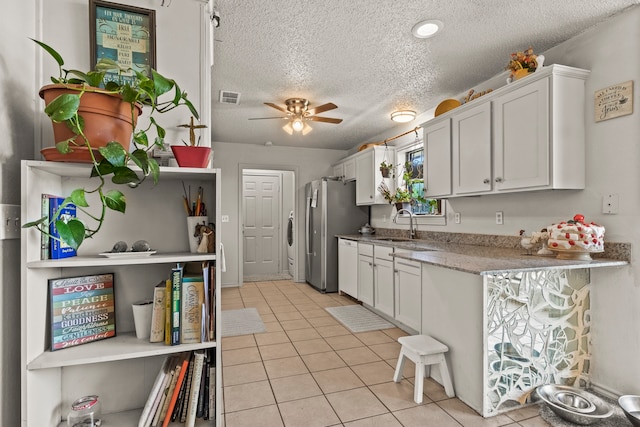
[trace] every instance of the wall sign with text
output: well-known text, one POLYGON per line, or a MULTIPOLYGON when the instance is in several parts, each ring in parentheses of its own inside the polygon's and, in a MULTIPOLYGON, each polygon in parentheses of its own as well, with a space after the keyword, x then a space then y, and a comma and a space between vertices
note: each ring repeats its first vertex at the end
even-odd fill
POLYGON ((626 115, 633 114, 633 81, 628 81, 605 88, 596 91, 594 95, 594 104, 595 122, 598 122, 626 115))
MULTIPOLYGON (((90 0, 90 39, 92 70, 100 58, 108 58, 114 60, 122 67, 137 71, 151 77, 151 68, 156 68, 155 23, 155 11, 127 5, 123 5, 97 0, 90 0)), ((134 82, 135 75, 133 71, 123 74, 124 81, 134 82)), ((116 80, 119 76, 115 73, 105 77, 105 81, 116 80)))

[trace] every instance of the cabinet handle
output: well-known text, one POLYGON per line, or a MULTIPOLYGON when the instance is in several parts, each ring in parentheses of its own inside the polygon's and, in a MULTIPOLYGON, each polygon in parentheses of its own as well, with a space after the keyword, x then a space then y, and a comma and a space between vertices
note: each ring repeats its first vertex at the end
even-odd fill
POLYGON ((371 198, 369 199, 373 199, 373 195, 368 196, 371 198))
POLYGON ((503 182, 503 178, 499 177, 497 177, 496 179, 495 177, 495 182, 499 183, 502 182, 503 182))
POLYGON ((490 183, 490 179, 484 179, 483 182, 484 184, 488 184, 490 183))

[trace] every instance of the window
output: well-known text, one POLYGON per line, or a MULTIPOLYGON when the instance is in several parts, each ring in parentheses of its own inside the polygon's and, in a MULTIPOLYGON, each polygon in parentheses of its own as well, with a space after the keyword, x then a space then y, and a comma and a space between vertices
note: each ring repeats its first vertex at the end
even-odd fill
POLYGON ((412 200, 410 208, 414 215, 443 215, 441 199, 424 199, 424 152, 422 143, 417 143, 397 150, 397 161, 401 168, 398 177, 398 186, 408 190, 412 200))

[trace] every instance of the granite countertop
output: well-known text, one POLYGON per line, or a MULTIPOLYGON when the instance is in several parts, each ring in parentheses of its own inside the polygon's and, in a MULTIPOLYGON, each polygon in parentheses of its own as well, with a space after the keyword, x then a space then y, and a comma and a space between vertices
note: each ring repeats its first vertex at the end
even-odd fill
POLYGON ((337 237, 407 250, 394 254, 394 257, 416 261, 473 274, 488 275, 508 272, 559 269, 569 269, 607 267, 628 265, 629 261, 609 258, 595 258, 589 261, 560 260, 552 256, 527 255, 525 248, 497 247, 457 243, 451 243, 425 239, 411 239, 389 236, 338 235, 337 237))

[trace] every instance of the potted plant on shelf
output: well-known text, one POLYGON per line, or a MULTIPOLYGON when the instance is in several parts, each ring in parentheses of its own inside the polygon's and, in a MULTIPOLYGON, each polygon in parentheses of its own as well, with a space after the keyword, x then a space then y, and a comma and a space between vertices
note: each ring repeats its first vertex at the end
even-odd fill
POLYGON ((172 145, 171 149, 175 157, 177 162, 180 167, 190 167, 203 168, 208 165, 211 152, 211 147, 200 147, 199 145, 200 137, 196 142, 195 133, 195 129, 206 128, 206 125, 194 125, 194 117, 192 116, 189 124, 183 124, 178 126, 188 128, 189 128, 190 134, 190 142, 188 143, 183 140, 184 146, 176 145, 172 145))
POLYGON ((157 184, 160 171, 157 162, 147 154, 156 146, 162 148, 166 130, 156 121, 155 114, 169 111, 180 106, 186 106, 194 117, 199 117, 195 108, 175 81, 167 78, 153 69, 150 76, 120 66, 114 61, 103 58, 97 64, 95 70, 86 72, 64 69, 64 61, 58 52, 44 43, 33 40, 57 62, 60 76, 50 78, 54 84, 43 87, 40 92, 45 101, 45 112, 54 124, 55 154, 50 150, 42 153, 49 160, 67 161, 65 156, 73 156, 71 161, 79 161, 93 164, 89 176, 99 178, 94 189, 75 188, 62 205, 73 204, 96 224, 89 226, 76 217, 64 222, 59 218, 44 217, 23 225, 23 228, 34 227, 50 237, 49 225, 54 222, 61 240, 76 250, 86 238, 90 238, 99 231, 104 221, 107 209, 125 213, 126 203, 124 194, 118 190, 105 188, 109 175, 113 184, 124 184, 134 188, 150 175, 157 184), (85 104, 95 98, 108 98, 107 104, 117 108, 118 112, 107 112, 108 119, 96 125, 92 122, 103 107, 96 108, 85 104), (145 129, 137 129, 137 119, 142 106, 150 107, 149 124, 145 129), (92 195, 100 205, 97 213, 88 210, 87 195, 92 195), (99 133, 112 128, 126 129, 124 133, 105 136, 99 133), (105 81, 106 71, 118 72, 119 81, 105 81), (135 77, 131 83, 124 80, 122 73, 134 71, 135 77), (147 133, 154 127, 157 137, 151 142, 147 133), (141 170, 141 177, 132 168, 133 164, 141 170), (165 94, 169 97, 165 100, 159 99, 165 94), (92 134, 93 129, 99 131, 97 135, 92 134))

